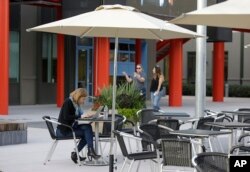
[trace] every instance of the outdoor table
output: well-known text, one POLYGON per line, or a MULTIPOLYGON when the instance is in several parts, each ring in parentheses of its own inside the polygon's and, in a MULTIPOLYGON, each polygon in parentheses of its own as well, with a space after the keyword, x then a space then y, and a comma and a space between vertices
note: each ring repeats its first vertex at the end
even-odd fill
POLYGON ((166 118, 171 119, 172 117, 183 118, 183 117, 185 118, 189 118, 190 116, 190 115, 184 112, 153 112, 156 117, 162 118, 166 118))
MULTIPOLYGON (((95 125, 95 150, 98 155, 99 153, 99 148, 98 150, 99 140, 99 123, 104 122, 110 122, 111 124, 112 118, 111 120, 111 116, 110 116, 106 119, 103 118, 103 116, 99 116, 99 117, 92 119, 94 118, 84 118, 78 119, 78 123, 79 125, 83 124, 92 123, 92 121, 95 125)), ((84 163, 85 165, 102 166, 108 165, 110 164, 106 161, 105 161, 103 157, 99 158, 98 160, 92 159, 92 161, 85 161, 84 163)))
POLYGON ((237 116, 237 120, 238 119, 238 115, 241 115, 242 117, 242 121, 237 121, 239 122, 243 122, 244 120, 244 116, 250 117, 250 111, 222 111, 222 113, 230 114, 234 116, 237 116))
POLYGON ((189 129, 185 130, 179 130, 171 131, 168 133, 175 135, 185 137, 189 137, 190 139, 193 138, 201 139, 208 138, 210 149, 211 147, 211 151, 213 151, 213 149, 210 139, 210 137, 215 136, 228 134, 232 134, 231 133, 230 131, 218 131, 208 130, 192 129, 189 129))
POLYGON ((229 140, 229 147, 228 145, 229 149, 228 150, 230 154, 230 149, 232 148, 234 139, 234 134, 236 130, 234 129, 239 129, 248 128, 250 127, 250 123, 234 122, 208 122, 204 124, 207 125, 217 127, 224 129, 228 129, 231 130, 231 136, 229 140))

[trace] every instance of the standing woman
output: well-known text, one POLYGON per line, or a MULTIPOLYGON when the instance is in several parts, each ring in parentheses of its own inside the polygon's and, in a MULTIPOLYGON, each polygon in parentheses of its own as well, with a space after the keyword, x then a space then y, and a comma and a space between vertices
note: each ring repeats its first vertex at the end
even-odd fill
POLYGON ((144 99, 145 101, 146 95, 145 80, 145 75, 144 77, 143 69, 141 64, 137 64, 136 67, 136 71, 134 72, 134 76, 132 78, 125 72, 123 72, 124 75, 128 83, 131 83, 133 80, 133 83, 140 93, 141 95, 144 99))
MULTIPOLYGON (((94 114, 89 113, 83 113, 82 105, 83 105, 87 96, 87 92, 84 88, 79 88, 69 94, 71 95, 67 98, 66 98, 60 111, 59 117, 58 121, 61 123, 71 126, 72 126, 76 136, 81 138, 77 146, 79 152, 84 148, 87 143, 88 149, 87 157, 91 160, 92 158, 97 159, 101 156, 96 154, 93 148, 93 135, 92 126, 89 124, 84 124, 78 125, 75 121, 76 119, 81 118, 88 117, 94 114)), ((72 131, 68 128, 61 125, 58 125, 56 133, 58 137, 72 136, 72 131)), ((71 154, 71 158, 74 163, 77 163, 77 156, 76 152, 72 152, 71 154)), ((82 161, 86 159, 80 156, 80 161, 82 161)))
POLYGON ((159 110, 160 109, 159 104, 160 100, 163 95, 163 88, 162 84, 164 80, 164 76, 162 75, 160 67, 157 65, 153 68, 152 73, 153 71, 153 77, 151 81, 150 91, 151 97, 151 104, 155 110, 159 110))

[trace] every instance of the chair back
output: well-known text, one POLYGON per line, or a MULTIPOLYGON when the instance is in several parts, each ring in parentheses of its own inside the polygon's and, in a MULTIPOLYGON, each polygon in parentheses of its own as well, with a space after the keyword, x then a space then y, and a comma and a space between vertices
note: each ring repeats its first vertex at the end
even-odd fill
MULTIPOLYGON (((158 119, 157 121, 157 125, 160 125, 165 126, 174 130, 179 130, 180 125, 179 120, 175 119, 158 119)), ((175 135, 170 134, 168 130, 160 128, 160 130, 159 128, 160 132, 161 138, 177 138, 177 136, 175 135)))
POLYGON ((116 137, 120 147, 122 153, 124 157, 127 157, 128 155, 128 153, 125 142, 122 135, 121 135, 119 131, 115 130, 113 132, 115 137, 116 137))
POLYGON ((171 139, 162 139, 161 145, 162 145, 163 166, 180 166, 191 167, 192 165, 192 154, 191 143, 189 140, 171 139))
POLYGON ((155 124, 142 124, 140 127, 140 129, 149 134, 153 139, 155 141, 161 138, 159 127, 155 124))
POLYGON ((157 117, 152 113, 154 112, 158 112, 158 110, 152 109, 140 109, 142 110, 138 113, 139 117, 140 124, 145 124, 152 120, 157 119, 157 117))
MULTIPOLYGON (((232 122, 233 120, 233 118, 232 117, 227 115, 223 113, 218 113, 217 116, 214 121, 217 122, 232 122)), ((222 129, 219 127, 213 127, 211 128, 215 131, 219 131, 222 129)))
MULTIPOLYGON (((243 122, 247 121, 247 123, 250 123, 250 114, 248 115, 242 115, 238 114, 238 122, 243 122)), ((237 109, 237 111, 245 111, 250 113, 250 108, 241 108, 237 109)))
POLYGON ((216 172, 229 172, 229 159, 228 155, 224 153, 214 152, 204 152, 206 153, 201 153, 197 155, 194 159, 195 167, 198 172, 205 172, 209 171, 216 172))
POLYGON ((211 130, 212 126, 205 125, 206 122, 214 122, 215 119, 212 117, 205 117, 207 118, 202 118, 198 120, 197 128, 195 129, 207 130, 211 130))
MULTIPOLYGON (((123 123, 124 118, 123 115, 115 114, 115 117, 114 130, 118 130, 120 131, 122 129, 123 123)), ((107 136, 107 137, 111 136, 111 122, 104 122, 103 125, 103 129, 101 135, 100 133, 101 138, 103 136, 107 136)), ((108 116, 111 117, 111 114, 108 116)))
MULTIPOLYGON (((44 116, 42 117, 44 121, 45 119, 45 122, 49 131, 50 135, 52 139, 56 139, 57 138, 53 124, 51 121, 52 120, 50 116, 44 116)), ((57 122, 56 120, 55 122, 57 122)))
POLYGON ((162 125, 172 129, 175 130, 179 130, 180 125, 179 120, 175 119, 158 119, 157 122, 158 125, 162 125))

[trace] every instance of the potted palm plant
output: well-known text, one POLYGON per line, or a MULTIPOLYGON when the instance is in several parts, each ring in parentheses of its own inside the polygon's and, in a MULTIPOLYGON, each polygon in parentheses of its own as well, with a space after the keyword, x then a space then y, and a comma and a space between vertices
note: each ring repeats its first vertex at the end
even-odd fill
MULTIPOLYGON (((144 107, 144 104, 145 102, 140 94, 140 92, 136 89, 134 85, 132 84, 125 83, 118 86, 117 90, 116 99, 116 108, 119 114, 121 114, 125 116, 129 119, 135 122, 138 120, 136 114, 136 112, 140 109, 144 107)), ((107 86, 109 87, 103 88, 100 92, 100 96, 94 102, 100 105, 107 105, 110 110, 112 107, 112 93, 113 87, 111 86, 107 86)))

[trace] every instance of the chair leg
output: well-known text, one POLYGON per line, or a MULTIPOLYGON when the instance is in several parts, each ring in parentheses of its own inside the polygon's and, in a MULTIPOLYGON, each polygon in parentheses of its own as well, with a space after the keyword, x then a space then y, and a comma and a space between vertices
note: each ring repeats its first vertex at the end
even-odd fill
POLYGON ((45 166, 47 162, 50 161, 52 155, 57 145, 58 141, 59 140, 55 140, 52 144, 52 145, 48 153, 44 162, 44 164, 45 166))
MULTIPOLYGON (((221 142, 220 142, 218 137, 214 137, 214 138, 219 146, 221 152, 225 152, 221 144, 221 142)), ((219 150, 218 151, 219 153, 219 150)))
POLYGON ((77 143, 75 135, 73 134, 74 139, 75 151, 77 155, 77 161, 79 166, 81 166, 81 163, 79 153, 77 146, 77 143))
POLYGON ((135 160, 132 160, 128 170, 128 172, 130 172, 130 171, 132 168, 134 161, 135 160))
POLYGON ((127 164, 128 158, 125 158, 125 160, 120 171, 121 172, 123 172, 123 170, 125 166, 126 162, 127 164))
POLYGON ((208 139, 210 150, 212 153, 213 151, 213 149, 210 137, 208 139))
POLYGON ((160 172, 164 171, 163 170, 163 164, 161 164, 160 167, 160 172))
POLYGON ((137 167, 136 172, 140 171, 139 170, 139 166, 140 168, 141 161, 139 161, 137 165, 137 167))
POLYGON ((118 161, 117 158, 117 148, 118 142, 116 138, 115 139, 115 143, 114 141, 115 145, 113 146, 115 146, 114 150, 115 149, 114 153, 115 151, 114 155, 116 156, 114 158, 116 162, 118 161))

